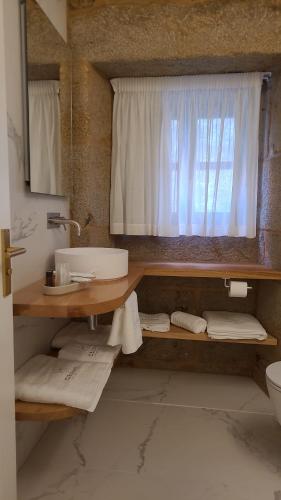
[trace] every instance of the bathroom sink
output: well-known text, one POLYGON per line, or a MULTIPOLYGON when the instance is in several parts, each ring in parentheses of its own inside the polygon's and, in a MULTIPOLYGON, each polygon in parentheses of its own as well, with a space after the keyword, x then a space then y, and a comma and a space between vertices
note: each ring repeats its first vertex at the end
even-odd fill
POLYGON ((71 272, 80 272, 87 273, 91 272, 95 273, 97 279, 115 279, 125 277, 128 273, 128 251, 126 250, 115 248, 77 247, 79 248, 72 248, 60 249, 55 251, 55 262, 60 263, 64 262, 69 263, 71 272))

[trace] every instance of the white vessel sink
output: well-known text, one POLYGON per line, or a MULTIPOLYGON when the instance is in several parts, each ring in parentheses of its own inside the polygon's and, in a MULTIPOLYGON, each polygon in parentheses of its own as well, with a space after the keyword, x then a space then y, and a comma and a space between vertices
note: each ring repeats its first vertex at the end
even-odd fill
POLYGON ((55 251, 55 262, 58 263, 66 262, 70 264, 70 272, 80 272, 87 273, 91 272, 95 273, 97 279, 115 279, 123 277, 128 274, 128 251, 126 250, 115 248, 105 248, 83 247, 73 248, 60 249, 55 251))

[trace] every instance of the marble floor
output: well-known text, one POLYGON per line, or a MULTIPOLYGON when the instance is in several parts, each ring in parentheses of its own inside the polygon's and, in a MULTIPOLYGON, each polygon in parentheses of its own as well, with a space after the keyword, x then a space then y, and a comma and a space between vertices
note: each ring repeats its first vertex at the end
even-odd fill
POLYGON ((115 368, 96 411, 90 416, 51 424, 19 473, 18 486, 18 500, 245 500, 281 500, 281 427, 275 422, 269 400, 250 378, 241 377, 123 368, 115 368))

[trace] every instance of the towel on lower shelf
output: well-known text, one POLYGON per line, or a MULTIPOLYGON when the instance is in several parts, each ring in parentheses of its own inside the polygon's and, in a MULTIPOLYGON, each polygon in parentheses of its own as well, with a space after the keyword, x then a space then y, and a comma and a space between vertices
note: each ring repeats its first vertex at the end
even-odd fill
POLYGON ((119 346, 114 347, 108 346, 99 346, 92 344, 82 344, 77 342, 73 342, 65 345, 59 352, 58 357, 60 359, 65 359, 83 362, 93 362, 108 363, 112 367, 115 360, 120 351, 121 347, 119 346))
POLYGON ((107 344, 112 346, 121 345, 123 354, 128 354, 136 352, 138 348, 142 345, 142 334, 139 317, 138 308, 137 296, 135 292, 133 292, 126 301, 124 305, 116 310, 115 309, 110 336, 107 344))
POLYGON ((52 341, 52 347, 59 349, 65 345, 70 342, 77 342, 83 344, 106 345, 111 329, 111 325, 99 325, 95 331, 89 331, 88 322, 75 322, 73 321, 65 327, 58 332, 55 336, 52 341))
POLYGON ((152 314, 147 314, 143 313, 139 313, 141 328, 145 330, 159 332, 168 332, 170 329, 170 320, 169 315, 164 313, 152 314))
POLYGON ((15 374, 16 394, 16 399, 31 402, 63 404, 92 412, 96 407, 111 371, 110 365, 103 363, 84 363, 55 358, 50 356, 42 355, 37 355, 25 363, 15 374))
POLYGON ((250 314, 221 311, 206 311, 202 314, 207 321, 207 330, 209 338, 218 339, 252 339, 263 340, 267 338, 267 333, 258 320, 250 314))
POLYGON ((207 321, 203 318, 180 311, 177 311, 171 314, 171 322, 175 325, 190 331, 196 334, 202 333, 205 332, 207 325, 207 321))

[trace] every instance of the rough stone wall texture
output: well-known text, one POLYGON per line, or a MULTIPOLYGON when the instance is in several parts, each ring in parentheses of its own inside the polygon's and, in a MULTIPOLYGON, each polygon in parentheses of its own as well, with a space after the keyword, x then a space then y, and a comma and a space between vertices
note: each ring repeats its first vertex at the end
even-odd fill
POLYGON ((91 61, 97 63, 145 61, 160 61, 164 58, 171 61, 205 58, 226 58, 233 60, 241 55, 247 55, 250 64, 258 60, 260 55, 279 57, 281 53, 281 4, 280 0, 193 0, 188 1, 170 0, 141 0, 127 1, 113 0, 109 1, 101 0, 94 2, 70 0, 71 33, 75 41, 75 50, 91 61))
POLYGON ((80 238, 73 234, 71 243, 75 246, 112 246, 113 242, 109 234, 109 202, 111 155, 112 90, 109 82, 100 75, 86 59, 78 58, 73 61, 73 153, 72 157, 73 177, 73 188, 71 208, 73 218, 81 223, 83 230, 80 238))
MULTIPOLYGON (((275 73, 272 79, 272 87, 268 89, 268 116, 266 122, 262 174, 260 196, 261 203, 260 212, 260 241, 261 253, 264 252, 264 259, 265 263, 281 270, 281 155, 281 73, 275 73)), ((257 315, 266 328, 281 341, 281 283, 269 281, 268 282, 259 282, 257 298, 257 315)), ((257 348, 257 362, 255 372, 255 378, 261 385, 265 386, 265 369, 268 364, 274 361, 281 359, 281 348, 279 344, 278 348, 257 348)))
POLYGON ((36 2, 36 0, 27 0, 26 6, 27 10, 27 36, 28 58, 30 64, 58 64, 63 60, 71 60, 71 51, 69 46, 65 42, 43 11, 36 2))
MULTIPOLYGON (((70 0, 70 36, 75 57, 90 61, 105 73, 107 77, 129 75, 202 73, 226 71, 236 71, 272 69, 273 58, 276 66, 280 55, 273 34, 281 22, 281 13, 278 8, 279 2, 251 1, 239 1, 229 2, 223 1, 187 0, 153 1, 137 0, 133 2, 121 0, 70 0), (264 37, 259 30, 258 43, 254 43, 253 34, 260 29, 265 32, 264 24, 271 27, 264 37), (110 37, 107 33, 110 25, 110 37)), ((258 262, 260 247, 263 251, 262 238, 251 239, 239 238, 153 238, 120 236, 111 239, 115 245, 129 249, 131 260, 147 259, 245 262, 258 262)), ((83 206, 83 222, 88 215, 90 202, 83 193, 83 199, 73 203, 83 206)), ((95 233, 94 223, 87 226, 87 233, 80 243, 85 244, 95 233)), ((110 165, 104 165, 104 170, 109 171, 110 165)), ((99 195, 95 185, 95 196, 99 195)), ((95 141, 93 133, 91 139, 95 141)))
MULTIPOLYGON (((74 166, 73 181, 74 189, 72 206, 73 216, 84 224, 85 230, 81 240, 73 239, 72 244, 89 245, 112 245, 128 248, 132 259, 249 262, 264 261, 277 263, 278 237, 275 225, 269 226, 266 220, 275 218, 265 199, 274 183, 274 169, 266 170, 266 161, 278 152, 278 127, 274 129, 278 112, 278 104, 273 97, 279 84, 278 78, 274 78, 272 92, 265 92, 262 102, 262 115, 260 131, 260 196, 258 222, 261 232, 256 239, 216 238, 188 238, 108 237, 111 130, 111 112, 112 98, 109 85, 89 63, 90 62, 108 78, 118 76, 168 75, 241 71, 263 71, 281 67, 281 0, 137 0, 69 0, 70 12, 70 35, 75 59, 73 92, 74 112, 74 166), (268 133, 268 122, 271 128, 271 143, 265 157, 264 141, 268 133)), ((256 353, 253 347, 212 344, 208 345, 192 342, 146 340, 143 348, 135 355, 123 358, 121 362, 140 366, 181 368, 217 372, 250 374, 254 366, 256 353)), ((199 313, 204 308, 212 308, 254 312, 256 307, 254 290, 246 301, 226 298, 223 291, 208 280, 194 285, 188 280, 150 278, 142 282, 138 289, 140 307, 148 312, 171 311, 177 308, 199 313)), ((275 170, 278 178, 278 165, 275 170)))
POLYGON ((135 354, 127 355, 122 355, 118 363, 122 366, 130 366, 138 368, 181 370, 205 373, 219 373, 233 375, 237 375, 252 376, 255 360, 255 352, 252 346, 233 344, 211 343, 206 346, 204 342, 181 341, 177 341, 165 339, 144 339, 144 344, 135 354))
POLYGON ((219 238, 187 237, 182 236, 173 238, 155 237, 118 236, 114 237, 116 247, 129 249, 130 259, 135 261, 140 260, 180 261, 215 262, 233 262, 239 263, 258 262, 258 247, 256 238, 251 239, 241 238, 217 237, 219 238))

